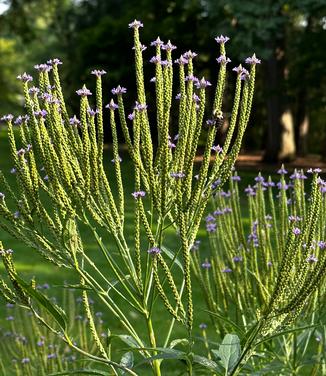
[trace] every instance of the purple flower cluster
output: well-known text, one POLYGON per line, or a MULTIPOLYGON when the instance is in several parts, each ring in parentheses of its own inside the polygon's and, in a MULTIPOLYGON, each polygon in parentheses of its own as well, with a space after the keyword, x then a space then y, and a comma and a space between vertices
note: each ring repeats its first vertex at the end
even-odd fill
POLYGON ((160 253, 161 251, 162 250, 158 247, 153 247, 149 249, 148 252, 150 254, 154 256, 160 253))
POLYGON ((25 72, 22 74, 17 76, 17 79, 25 83, 32 81, 33 81, 33 77, 28 74, 25 72))
POLYGON ((172 178, 177 179, 181 179, 185 177, 185 173, 181 172, 171 172, 170 175, 172 178))
POLYGON ((93 70, 92 69, 91 74, 97 76, 95 77, 100 78, 101 76, 106 74, 107 72, 104 70, 93 70))
POLYGON ((142 197, 144 197, 146 194, 146 192, 142 191, 136 191, 132 193, 132 196, 136 199, 142 197))
POLYGON ((108 109, 115 111, 113 110, 118 109, 119 106, 115 103, 113 99, 111 99, 110 103, 105 106, 105 108, 110 108, 108 109))
POLYGON ((126 93, 127 91, 128 90, 124 87, 121 87, 119 84, 117 87, 112 89, 111 92, 114 95, 121 95, 126 93))
POLYGON ((255 248, 259 246, 258 234, 257 233, 258 222, 257 220, 253 222, 251 233, 248 235, 247 242, 250 243, 252 242, 252 244, 255 248))
POLYGON ((76 91, 77 95, 83 97, 90 96, 92 95, 91 91, 84 86, 83 88, 76 91))

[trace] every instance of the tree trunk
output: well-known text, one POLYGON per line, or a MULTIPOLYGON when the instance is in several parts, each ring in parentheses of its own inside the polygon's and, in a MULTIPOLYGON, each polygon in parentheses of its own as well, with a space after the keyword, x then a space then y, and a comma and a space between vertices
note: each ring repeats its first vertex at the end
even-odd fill
POLYGON ((309 117, 307 111, 307 92, 305 88, 300 88, 298 95, 297 111, 296 120, 296 143, 298 155, 303 156, 307 155, 308 149, 307 145, 309 126, 309 117))
POLYGON ((267 134, 266 147, 264 159, 267 162, 273 163, 281 161, 288 161, 294 159, 295 155, 295 143, 293 117, 290 109, 286 102, 285 87, 285 78, 284 45, 284 40, 276 40, 271 42, 269 48, 273 51, 273 55, 269 58, 265 64, 265 86, 267 106, 267 134))

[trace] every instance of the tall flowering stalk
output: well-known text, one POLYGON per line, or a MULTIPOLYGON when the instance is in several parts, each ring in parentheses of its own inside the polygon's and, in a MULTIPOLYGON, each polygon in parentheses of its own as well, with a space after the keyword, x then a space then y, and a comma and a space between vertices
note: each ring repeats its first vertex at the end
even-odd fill
MULTIPOLYGON (((220 51, 218 76, 212 108, 205 102, 206 88, 212 85, 204 78, 195 78, 193 62, 197 54, 189 51, 173 62, 172 53, 175 48, 170 41, 164 44, 159 38, 152 43, 155 48, 155 56, 150 60, 155 66, 156 127, 151 124, 148 114, 143 67, 143 51, 147 48, 140 43, 139 29, 144 25, 136 20, 129 25, 134 34, 134 43, 137 97, 132 113, 126 116, 124 96, 126 88, 119 86, 111 90, 117 103, 111 100, 107 106, 110 116, 110 127, 112 132, 116 193, 112 188, 112 181, 108 180, 103 162, 104 125, 103 120, 102 77, 106 71, 92 71, 96 78, 95 109, 91 104, 93 93, 84 86, 76 92, 80 97, 80 118, 68 114, 60 82, 59 69, 60 62, 57 58, 39 66, 38 88, 31 87, 32 77, 24 73, 19 77, 23 85, 27 115, 16 119, 19 135, 14 131, 13 118, 9 115, 4 118, 8 126, 8 137, 18 185, 12 190, 2 172, 0 176, 3 196, 0 200, 0 227, 40 253, 48 260, 58 266, 71 268, 79 276, 85 312, 98 353, 96 359, 110 366, 115 371, 123 366, 112 360, 96 329, 88 303, 88 296, 91 292, 112 314, 132 339, 133 344, 145 358, 149 358, 155 375, 160 375, 160 360, 155 357, 158 344, 152 320, 156 300, 160 297, 167 311, 172 315, 171 324, 163 345, 168 345, 174 324, 178 321, 187 328, 188 336, 187 365, 191 374, 193 359, 190 355, 192 346, 193 311, 190 249, 194 242, 215 181, 227 179, 239 152, 242 139, 249 120, 254 90, 256 57, 250 58, 250 72, 240 66, 235 69, 236 85, 230 125, 226 144, 221 154, 215 153, 214 143, 218 126, 223 119, 223 97, 225 89, 228 59, 225 50, 226 36, 216 38, 220 51), (117 124, 118 118, 134 168, 134 242, 128 245, 125 226, 125 192, 120 164, 117 124), (106 263, 103 269, 94 263, 85 245, 80 229, 83 224, 90 230, 106 263), (127 313, 112 296, 111 291, 144 318, 148 332, 149 347, 145 337, 136 331, 127 313), (179 91, 177 97, 179 101, 178 132, 173 139, 170 130, 175 65, 178 65, 179 91), (174 251, 167 250, 164 244, 167 228, 175 227, 179 240, 174 251), (201 134, 206 137, 205 148, 198 175, 194 161, 201 134), (13 201, 18 215, 14 215, 4 195, 13 201), (175 278, 181 271, 183 275, 182 284, 178 285, 175 278), (158 146, 153 147, 153 132, 157 132, 158 146), (103 241, 108 233, 112 243, 103 241), (231 139, 236 132, 235 141, 231 147, 231 139), (111 252, 115 246, 119 254, 111 252), (154 350, 154 358, 149 357, 154 350)), ((84 351, 73 344, 65 325, 64 315, 58 307, 51 305, 35 292, 18 276, 10 255, 2 250, 3 259, 13 287, 2 284, 2 294, 9 300, 33 308, 34 301, 47 306, 60 328, 50 327, 62 336, 65 341, 79 351, 84 351)), ((132 366, 124 368, 132 375, 132 366)))
MULTIPOLYGON (((210 256, 202 261, 195 247, 193 254, 193 269, 203 289, 208 309, 215 329, 222 338, 230 330, 236 330, 240 336, 246 338, 243 342, 243 352, 232 370, 231 374, 237 374, 256 346, 291 326, 302 312, 312 328, 325 308, 325 287, 326 263, 325 220, 326 216, 325 183, 319 176, 320 169, 309 169, 307 176, 301 171, 296 170, 287 178, 288 173, 283 166, 278 171, 280 178, 276 184, 270 178, 266 180, 260 173, 255 179, 254 185, 245 188, 249 218, 249 226, 243 220, 243 211, 240 207, 239 182, 241 178, 236 173, 230 177, 228 192, 217 188, 212 198, 213 210, 206 218, 206 226, 210 243, 210 256), (305 182, 310 172, 312 176, 311 189, 309 196, 305 189, 305 182), (245 331, 251 333, 248 337, 244 336, 245 331), (228 322, 223 321, 227 316, 228 322)), ((290 352, 299 353, 295 334, 290 352)), ((295 370, 300 365, 298 358, 288 361, 295 370)), ((302 352, 306 352, 311 336, 307 336, 302 352)), ((288 350, 288 341, 284 339, 284 346, 288 350)))

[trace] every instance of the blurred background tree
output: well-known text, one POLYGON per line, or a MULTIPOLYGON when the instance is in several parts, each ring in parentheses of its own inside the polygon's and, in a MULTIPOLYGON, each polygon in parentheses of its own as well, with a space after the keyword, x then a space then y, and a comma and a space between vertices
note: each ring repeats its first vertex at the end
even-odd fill
MULTIPOLYGON (((265 160, 270 162, 293 159, 297 154, 320 153, 326 157, 326 134, 325 129, 326 85, 325 74, 326 48, 326 3, 319 0, 170 0, 124 0, 0 0, 0 9, 4 10, 0 16, 0 55, 1 113, 18 110, 21 100, 15 77, 24 70, 31 70, 34 64, 45 61, 49 58, 56 56, 64 60, 63 70, 65 87, 73 112, 76 108, 75 91, 83 82, 92 89, 94 84, 89 71, 94 68, 102 68, 110 72, 105 86, 107 102, 110 89, 118 84, 128 87, 132 99, 134 90, 134 81, 130 71, 132 60, 132 40, 127 24, 135 18, 142 20, 146 26, 142 31, 142 42, 147 45, 158 35, 165 41, 169 39, 179 47, 175 56, 194 47, 199 54, 197 59, 196 74, 214 81, 218 69, 215 58, 219 52, 213 37, 220 34, 229 35, 232 39, 228 46, 228 53, 234 66, 254 52, 263 60, 259 73, 253 114, 244 145, 244 150, 264 150, 265 160)), ((155 50, 149 47, 143 55, 148 62, 155 50)), ((150 79, 150 64, 146 63, 145 71, 150 79)), ((227 113, 230 105, 226 100, 225 107, 227 113)))

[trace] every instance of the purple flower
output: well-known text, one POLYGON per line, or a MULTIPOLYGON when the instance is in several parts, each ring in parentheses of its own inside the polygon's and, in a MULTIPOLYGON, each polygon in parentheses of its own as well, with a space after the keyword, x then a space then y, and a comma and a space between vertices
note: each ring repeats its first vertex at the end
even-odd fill
POLYGON ((83 87, 83 88, 76 91, 77 95, 82 97, 91 96, 92 94, 90 90, 86 88, 86 86, 83 87))
POLYGON ((240 75, 240 79, 242 80, 246 80, 248 79, 250 75, 248 71, 244 68, 243 68, 241 73, 240 75))
POLYGON ((26 364, 30 362, 30 358, 26 357, 22 359, 21 362, 22 364, 26 364))
POLYGON ((301 217, 297 216, 290 215, 288 218, 290 222, 294 222, 301 221, 301 217))
POLYGON ((25 72, 22 74, 17 76, 17 79, 20 80, 25 83, 29 82, 33 80, 32 76, 31 76, 25 72))
POLYGON ((323 171, 319 168, 314 168, 316 169, 309 168, 307 171, 307 173, 311 174, 312 173, 320 173, 323 171))
POLYGON ((171 149, 175 148, 176 146, 174 143, 169 140, 168 141, 168 147, 171 149))
POLYGON ((246 64, 254 65, 262 63, 261 62, 261 60, 257 58, 255 54, 252 55, 254 56, 246 58, 245 61, 246 64))
POLYGON ((158 36, 156 40, 151 42, 150 45, 153 46, 157 47, 158 46, 162 46, 164 44, 158 36))
POLYGON ((11 168, 10 172, 11 174, 15 174, 17 172, 16 168, 12 167, 14 168, 11 168))
POLYGON ((271 267, 272 266, 272 262, 270 261, 268 261, 267 264, 268 267, 271 267))
POLYGON ((75 114, 73 117, 69 119, 69 124, 72 125, 76 126, 77 127, 80 123, 80 121, 76 116, 75 114))
POLYGON ((241 177, 237 175, 235 175, 230 178, 234 181, 241 181, 241 177))
POLYGON ((256 196, 256 193, 254 189, 249 185, 248 186, 245 190, 245 192, 247 195, 248 196, 256 196))
POLYGON ((241 256, 234 256, 233 259, 234 262, 242 262, 242 260, 243 260, 241 256))
POLYGON ((14 122, 15 125, 21 125, 25 119, 26 122, 27 120, 28 122, 29 118, 26 114, 26 116, 21 116, 21 115, 17 117, 14 122))
POLYGON ((150 80, 151 83, 155 83, 156 81, 156 77, 152 77, 150 80))
POLYGON ((176 49, 177 47, 173 45, 170 41, 170 40, 166 43, 168 44, 162 45, 162 49, 167 51, 171 51, 176 49))
POLYGON ((49 72, 52 68, 52 66, 47 64, 37 64, 39 65, 34 65, 34 68, 39 72, 49 72))
POLYGON ((161 63, 161 59, 160 56, 154 56, 150 59, 150 63, 159 64, 161 63))
POLYGON ((17 212, 13 212, 15 213, 13 214, 15 219, 18 219, 20 216, 20 212, 19 211, 15 211, 17 212))
POLYGON ((134 110, 139 111, 141 112, 146 110, 148 106, 146 104, 142 104, 136 101, 135 103, 136 103, 134 107, 134 110))
POLYGON ((207 324, 203 323, 202 322, 199 326, 199 327, 201 330, 205 330, 207 328, 207 324))
POLYGON ((187 51, 187 52, 183 54, 183 57, 188 60, 191 59, 195 58, 197 55, 197 53, 193 52, 191 50, 187 51))
POLYGON ((217 125, 216 124, 216 120, 214 119, 209 119, 207 120, 206 121, 206 125, 209 127, 217 125))
POLYGON ((221 181, 222 180, 218 179, 212 183, 211 188, 213 191, 215 189, 220 185, 221 181))
POLYGON ((284 183, 286 182, 282 183, 281 181, 277 183, 277 186, 279 190, 287 190, 289 188, 288 184, 284 183))
POLYGON ((318 262, 318 258, 314 255, 312 254, 308 256, 306 260, 308 263, 314 263, 318 262))
POLYGON ((277 172, 278 174, 283 175, 287 174, 288 173, 287 169, 286 171, 283 165, 282 166, 277 172))
POLYGON ((144 197, 146 194, 146 192, 142 191, 136 191, 132 193, 132 196, 136 199, 140 197, 144 197))
POLYGON ((172 62, 167 60, 161 60, 160 63, 163 67, 167 67, 171 66, 170 67, 172 66, 172 62))
POLYGON ((17 156, 22 157, 23 157, 26 151, 24 148, 22 148, 17 151, 17 156))
POLYGON ((47 355, 47 359, 54 359, 58 356, 54 353, 49 354, 47 355))
POLYGON ((292 233, 297 236, 298 234, 299 236, 301 232, 300 228, 296 227, 294 229, 293 227, 292 233))
POLYGON ((108 109, 115 111, 113 110, 118 109, 119 106, 115 103, 113 99, 111 99, 110 103, 105 106, 105 108, 110 108, 108 109))
POLYGON ((0 250, 0 255, 2 256, 11 255, 13 254, 13 250, 12 249, 9 249, 5 250, 0 250))
POLYGON ((88 107, 87 112, 91 117, 93 117, 100 112, 98 111, 100 110, 96 109, 94 110, 90 108, 89 109, 88 107))
POLYGON ((326 249, 326 242, 324 241, 320 241, 317 243, 319 248, 322 249, 326 249))
MULTIPOLYGON (((140 49, 142 52, 146 50, 147 48, 147 46, 142 44, 140 44, 140 49)), ((136 49, 134 45, 132 48, 134 51, 136 49)))
POLYGON ((216 59, 219 64, 226 64, 232 61, 224 55, 221 55, 216 59))
POLYGON ((185 78, 186 83, 187 82, 190 81, 196 83, 198 82, 198 78, 191 74, 189 76, 188 74, 185 78))
POLYGON ((128 91, 127 90, 125 87, 121 87, 119 84, 117 87, 112 89, 111 91, 113 95, 119 95, 124 94, 128 91))
POLYGON ((34 112, 35 117, 39 118, 43 118, 44 119, 47 115, 47 111, 45 109, 41 109, 43 110, 35 111, 34 112))
POLYGON ((107 72, 104 70, 92 70, 91 73, 92 74, 96 76, 98 78, 102 77, 101 76, 106 74, 107 72))
POLYGON ((135 117, 135 113, 133 112, 129 114, 128 117, 129 120, 134 120, 135 117))
POLYGON ((129 23, 129 28, 138 29, 138 28, 143 27, 143 23, 142 22, 135 19, 133 22, 129 23))
POLYGON ((185 174, 182 172, 171 172, 170 175, 171 177, 177 179, 181 179, 185 177, 185 174))
POLYGON ((197 88, 198 89, 203 89, 209 86, 211 86, 211 83, 208 81, 204 79, 206 78, 202 77, 202 79, 197 81, 195 84, 195 85, 197 88))
POLYGON ((38 340, 40 341, 36 341, 38 342, 36 343, 38 347, 42 347, 44 345, 44 341, 42 340, 38 340))
POLYGON ((221 36, 217 36, 215 39, 215 41, 219 44, 225 44, 230 38, 226 36, 220 35, 221 36))
POLYGON ((207 223, 206 224, 206 231, 209 232, 215 232, 217 227, 216 223, 209 222, 207 223))
POLYGON ((263 177, 260 175, 258 175, 254 180, 258 183, 263 183, 264 181, 264 177, 263 177))
POLYGON ((2 116, 0 120, 2 121, 11 122, 13 120, 14 116, 12 114, 9 114, 2 116))
POLYGON ((12 316, 7 316, 6 319, 8 321, 14 321, 14 317, 12 316))
POLYGON ((215 218, 210 214, 205 218, 206 223, 209 222, 215 222, 215 218))
POLYGON ((222 273, 231 273, 232 271, 232 269, 231 269, 227 267, 228 268, 222 269, 222 273))
POLYGON ((189 61, 185 56, 181 55, 180 58, 175 60, 175 63, 180 65, 184 65, 188 63, 189 61))
POLYGON ((218 154, 222 153, 223 152, 223 148, 219 145, 215 145, 213 146, 212 146, 211 150, 217 153, 218 154))
POLYGON ((196 103, 199 103, 200 101, 200 100, 199 96, 194 93, 192 99, 193 97, 193 101, 196 103))
POLYGON ((47 64, 49 64, 53 66, 53 65, 55 66, 63 64, 61 63, 63 62, 59 59, 57 58, 53 58, 55 59, 51 59, 47 61, 47 64))
POLYGON ((160 253, 161 251, 161 249, 157 247, 153 247, 149 249, 148 252, 150 254, 154 256, 160 253))
POLYGON ((192 245, 190 249, 193 251, 197 251, 199 248, 201 242, 200 240, 196 240, 192 245))
POLYGON ((211 263, 207 261, 205 261, 202 265, 201 264, 202 268, 207 269, 211 268, 211 263))
POLYGON ((232 71, 234 71, 239 75, 241 75, 243 73, 244 69, 241 64, 238 66, 233 68, 232 71))
POLYGON ((39 88, 38 88, 34 86, 30 88, 29 87, 28 93, 32 95, 37 95, 39 92, 40 91, 39 88))

